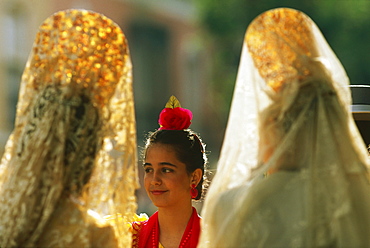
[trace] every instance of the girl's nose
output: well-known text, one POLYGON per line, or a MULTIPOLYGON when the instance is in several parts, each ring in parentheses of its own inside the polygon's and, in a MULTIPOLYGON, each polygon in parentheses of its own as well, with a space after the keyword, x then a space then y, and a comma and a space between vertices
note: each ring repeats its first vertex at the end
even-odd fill
POLYGON ((154 185, 160 185, 162 181, 161 180, 159 173, 155 171, 153 174, 153 179, 152 177, 151 184, 154 185))

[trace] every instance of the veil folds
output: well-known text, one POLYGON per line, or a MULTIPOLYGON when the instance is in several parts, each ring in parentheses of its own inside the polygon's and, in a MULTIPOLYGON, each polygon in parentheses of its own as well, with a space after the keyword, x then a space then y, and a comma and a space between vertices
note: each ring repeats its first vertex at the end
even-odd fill
POLYGON ((101 219, 103 215, 113 215, 112 222, 121 247, 128 247, 131 243, 131 236, 126 229, 126 222, 130 222, 136 210, 135 190, 138 186, 136 166, 136 135, 133 94, 132 89, 132 68, 128 44, 125 36, 117 24, 103 15, 90 11, 72 9, 55 13, 44 21, 40 26, 22 77, 17 108, 15 127, 6 145, 0 168, 0 246, 33 246, 42 235, 45 227, 63 196, 69 197, 78 205, 83 216, 89 219, 88 213, 92 212, 101 219))
POLYGON ((339 247, 369 245, 368 235, 370 222, 369 164, 367 151, 350 113, 351 97, 349 87, 349 81, 344 69, 318 28, 311 19, 300 11, 286 8, 269 10, 257 17, 249 26, 246 33, 226 132, 216 174, 208 191, 202 212, 203 224, 199 247, 316 247, 335 244, 339 247))

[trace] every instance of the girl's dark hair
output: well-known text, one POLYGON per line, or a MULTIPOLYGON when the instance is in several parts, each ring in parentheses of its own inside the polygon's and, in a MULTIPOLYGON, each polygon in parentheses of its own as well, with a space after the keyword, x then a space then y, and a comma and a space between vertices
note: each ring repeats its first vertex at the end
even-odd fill
POLYGON ((145 148, 143 152, 143 156, 145 157, 147 149, 153 144, 162 144, 169 145, 175 150, 177 159, 186 165, 186 169, 189 174, 193 172, 198 168, 202 170, 202 176, 200 181, 196 188, 197 188, 198 192, 198 196, 193 200, 198 200, 202 198, 202 194, 204 190, 203 184, 206 179, 205 173, 207 161, 207 157, 205 151, 205 146, 198 135, 190 129, 184 130, 158 130, 149 134, 149 136, 146 141, 145 148))

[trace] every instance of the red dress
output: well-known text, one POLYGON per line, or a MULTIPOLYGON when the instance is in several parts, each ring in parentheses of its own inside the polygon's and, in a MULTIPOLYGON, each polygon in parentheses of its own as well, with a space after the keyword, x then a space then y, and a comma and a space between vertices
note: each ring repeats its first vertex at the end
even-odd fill
MULTIPOLYGON (((133 232, 133 239, 132 248, 159 248, 159 231, 158 216, 158 212, 155 212, 147 221, 132 222, 133 232)), ((200 234, 200 218, 197 213, 196 209, 193 206, 193 211, 181 240, 179 248, 194 248, 197 246, 200 234)))

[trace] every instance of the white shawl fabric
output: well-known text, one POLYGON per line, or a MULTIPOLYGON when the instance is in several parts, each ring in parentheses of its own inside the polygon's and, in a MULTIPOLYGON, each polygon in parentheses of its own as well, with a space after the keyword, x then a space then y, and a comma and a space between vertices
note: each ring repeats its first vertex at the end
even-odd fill
POLYGON ((370 247, 370 211, 369 159, 365 145, 356 127, 349 109, 351 102, 349 81, 345 71, 318 28, 311 19, 300 11, 286 8, 269 10, 257 17, 249 26, 246 33, 227 129, 216 174, 209 188, 202 211, 202 231, 198 247, 222 248, 247 247, 370 247))

